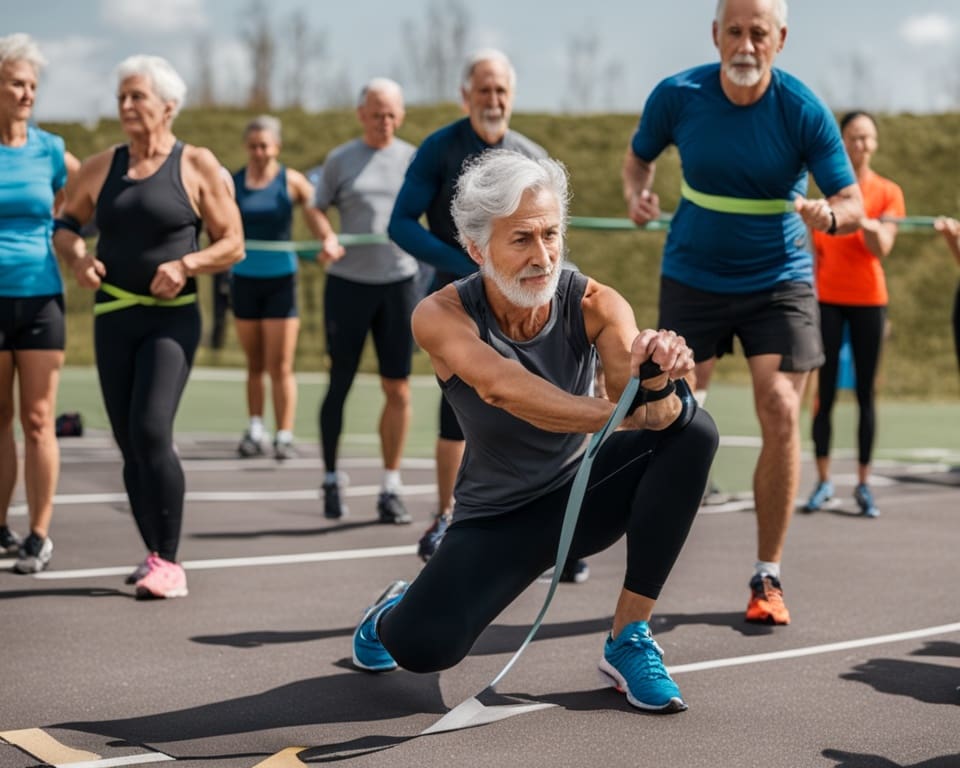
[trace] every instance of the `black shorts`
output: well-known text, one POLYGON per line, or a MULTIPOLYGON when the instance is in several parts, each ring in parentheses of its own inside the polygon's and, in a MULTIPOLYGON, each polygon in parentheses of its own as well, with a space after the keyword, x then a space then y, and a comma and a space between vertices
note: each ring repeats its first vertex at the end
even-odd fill
POLYGON ((65 319, 63 294, 26 297, 0 297, 0 351, 35 350, 56 350, 63 351, 65 347, 65 319))
POLYGON ((297 299, 297 276, 295 272, 285 276, 260 278, 231 274, 231 303, 235 318, 246 320, 277 319, 294 318, 298 316, 297 299))
POLYGON ((411 315, 418 299, 415 277, 387 284, 365 284, 327 274, 324 295, 324 315, 328 353, 333 366, 351 366, 354 371, 359 363, 368 331, 372 333, 381 377, 389 379, 402 379, 410 376, 413 347, 411 315))
POLYGON ((824 361, 817 300, 812 287, 804 283, 794 282, 780 283, 769 290, 744 294, 725 294, 702 291, 662 276, 660 285, 659 327, 673 330, 684 337, 688 346, 693 350, 696 363, 732 352, 734 335, 739 339, 747 358, 768 353, 782 355, 780 370, 786 372, 803 372, 818 368, 824 361))

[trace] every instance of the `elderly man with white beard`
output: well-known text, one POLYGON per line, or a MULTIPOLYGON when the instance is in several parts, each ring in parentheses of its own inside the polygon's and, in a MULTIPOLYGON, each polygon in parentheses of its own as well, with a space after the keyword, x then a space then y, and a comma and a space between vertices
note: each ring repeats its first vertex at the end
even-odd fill
POLYGON ((763 443, 753 478, 757 525, 757 555, 745 619, 750 622, 788 624, 791 618, 783 599, 779 566, 799 484, 800 458, 799 417, 801 398, 809 372, 824 363, 807 228, 833 235, 855 232, 864 214, 861 195, 832 113, 800 80, 772 66, 787 37, 787 0, 718 0, 712 33, 721 61, 693 68, 661 81, 648 98, 623 163, 623 187, 630 218, 641 226, 660 216, 659 198, 652 190, 655 160, 671 143, 678 148, 682 166, 681 201, 672 219, 662 258, 659 324, 683 333, 695 355, 697 396, 702 405, 716 360, 732 350, 733 336, 738 336, 750 370, 763 443), (808 171, 812 174, 825 198, 806 199, 808 171))
POLYGON ((640 709, 677 713, 687 708, 648 628, 655 602, 691 528, 719 438, 710 416, 699 408, 682 378, 693 370, 692 354, 682 338, 670 330, 638 330, 631 306, 616 291, 572 270, 562 269, 568 194, 565 168, 555 160, 529 158, 508 150, 490 150, 470 163, 458 179, 452 210, 460 243, 480 270, 430 295, 414 310, 413 329, 466 435, 466 452, 456 484, 453 517, 442 544, 411 585, 395 581, 365 613, 353 636, 353 662, 361 669, 378 673, 401 667, 423 673, 447 669, 462 660, 488 624, 554 562, 572 480, 584 456, 587 434, 602 429, 614 410, 614 403, 591 395, 596 357, 603 363, 610 397, 618 399, 632 377, 640 377, 640 387, 620 431, 612 433, 596 454, 569 553, 577 558, 603 551, 625 535, 627 544, 625 574, 599 668, 640 709))

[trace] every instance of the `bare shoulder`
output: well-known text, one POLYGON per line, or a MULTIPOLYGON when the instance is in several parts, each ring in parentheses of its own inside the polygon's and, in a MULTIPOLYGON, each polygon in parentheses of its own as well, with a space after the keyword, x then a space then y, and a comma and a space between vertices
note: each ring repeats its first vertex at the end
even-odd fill
POLYGON ((418 303, 413 312, 412 320, 414 333, 421 345, 423 340, 440 335, 447 335, 451 331, 472 327, 476 332, 476 327, 466 312, 454 286, 450 284, 429 295, 418 303))
POLYGON ((215 178, 219 178, 221 164, 212 151, 207 148, 186 144, 183 150, 183 159, 190 168, 201 175, 215 178))

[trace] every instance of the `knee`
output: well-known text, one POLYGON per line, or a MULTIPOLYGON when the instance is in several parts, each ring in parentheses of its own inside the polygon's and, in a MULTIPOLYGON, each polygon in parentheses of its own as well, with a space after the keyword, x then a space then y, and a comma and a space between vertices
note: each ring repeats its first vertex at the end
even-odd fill
POLYGON ((771 387, 766 391, 758 394, 756 398, 756 411, 764 434, 776 435, 787 437, 793 434, 798 428, 800 399, 799 394, 790 387, 771 387))
POLYGON ((52 411, 49 402, 38 402, 21 411, 21 424, 24 435, 24 440, 29 443, 40 443, 45 439, 54 435, 54 428, 52 411))
POLYGON ((409 383, 409 379, 381 379, 381 387, 386 399, 386 405, 391 408, 398 409, 405 409, 411 404, 411 397, 409 383))
POLYGON ((438 672, 453 667, 465 658, 470 649, 471 643, 465 642, 446 622, 430 620, 420 616, 416 622, 404 621, 401 615, 392 616, 388 613, 381 622, 380 631, 381 642, 400 667, 415 673, 425 673, 438 672))

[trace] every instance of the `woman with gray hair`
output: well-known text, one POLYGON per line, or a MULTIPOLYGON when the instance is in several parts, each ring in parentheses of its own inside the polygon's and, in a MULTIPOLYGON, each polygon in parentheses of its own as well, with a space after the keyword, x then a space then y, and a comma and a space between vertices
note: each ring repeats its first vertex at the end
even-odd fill
POLYGON ((54 418, 57 387, 64 358, 65 335, 63 283, 50 243, 54 209, 61 199, 68 174, 80 165, 65 149, 63 139, 31 125, 39 73, 46 63, 36 43, 27 35, 17 33, 0 38, 0 203, 0 416, 0 555, 17 555, 14 572, 33 573, 43 570, 51 560, 53 545, 48 533, 59 470, 59 455, 54 418), (30 530, 24 542, 7 527, 7 516, 17 479, 18 464, 14 430, 14 381, 18 384, 20 421, 24 437, 24 475, 30 530))
POLYGON ((96 291, 94 333, 100 385, 114 436, 123 456, 123 477, 130 504, 148 555, 127 580, 136 584, 137 597, 171 598, 187 595, 186 575, 176 559, 183 513, 184 475, 173 445, 173 422, 201 334, 195 276, 224 270, 242 257, 242 229, 239 212, 220 175, 220 164, 210 150, 185 144, 174 136, 172 124, 187 91, 183 81, 166 60, 151 56, 132 56, 121 63, 117 73, 119 118, 129 141, 90 157, 83 163, 55 225, 54 245, 58 254, 72 270, 79 285, 96 291), (100 234, 95 255, 88 251, 79 229, 94 217, 100 234), (211 244, 202 249, 197 242, 201 227, 206 229, 211 244))

